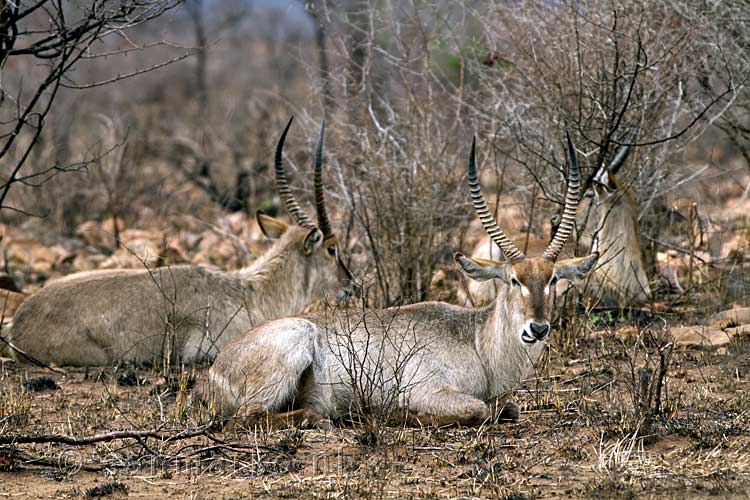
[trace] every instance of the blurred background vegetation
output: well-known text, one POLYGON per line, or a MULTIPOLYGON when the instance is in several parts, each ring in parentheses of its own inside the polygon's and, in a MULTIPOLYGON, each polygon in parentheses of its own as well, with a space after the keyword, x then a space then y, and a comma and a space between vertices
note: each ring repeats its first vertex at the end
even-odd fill
MULTIPOLYGON (((165 243, 181 231, 198 232, 203 220, 236 234, 243 232, 218 222, 225 216, 249 225, 255 210, 280 211, 269 166, 275 141, 289 115, 297 116, 286 154, 299 198, 311 200, 310 154, 317 127, 326 118, 327 196, 353 268, 371 280, 373 305, 395 305, 436 297, 456 250, 468 251, 482 233, 473 219, 465 184, 465 161, 472 136, 477 135, 485 189, 502 225, 515 237, 547 235, 549 217, 561 209, 567 165, 562 142, 567 129, 578 148, 586 186, 632 132, 634 150, 621 175, 637 196, 644 250, 654 281, 659 277, 659 252, 687 253, 724 270, 745 263, 750 162, 750 29, 745 1, 579 1, 295 0, 137 0, 113 1, 7 2, 0 12, 2 95, 0 102, 0 218, 6 234, 3 260, 6 270, 34 283, 83 266, 65 267, 82 251, 93 252, 81 228, 85 223, 107 223, 114 241, 99 244, 99 253, 115 253, 124 229, 156 230, 165 243), (50 268, 29 275, 10 258, 8 244, 23 237, 62 248, 50 268), (684 205, 696 204, 698 217, 688 217, 684 205)), ((723 302, 744 301, 744 278, 734 273, 736 293, 727 296, 727 277, 719 279, 723 302)), ((185 252, 195 253, 201 242, 185 237, 185 252)))

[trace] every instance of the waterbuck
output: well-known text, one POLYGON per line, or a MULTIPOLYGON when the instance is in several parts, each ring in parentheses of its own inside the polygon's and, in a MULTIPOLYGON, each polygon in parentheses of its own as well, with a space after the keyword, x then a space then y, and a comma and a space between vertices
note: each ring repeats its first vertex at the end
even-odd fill
POLYGON ((196 391, 196 396, 227 418, 233 415, 250 417, 264 413, 290 411, 312 423, 321 418, 336 418, 354 411, 373 411, 391 403, 414 419, 443 423, 476 423, 489 417, 491 404, 513 389, 537 360, 550 333, 548 317, 549 290, 559 278, 581 279, 595 266, 597 255, 555 262, 571 232, 579 199, 580 181, 575 151, 568 137, 568 150, 571 162, 563 220, 556 236, 540 257, 527 258, 505 235, 489 212, 480 190, 475 163, 475 146, 473 142, 467 170, 472 201, 486 231, 505 252, 507 262, 472 259, 456 253, 455 261, 464 273, 475 280, 499 279, 503 284, 493 306, 481 309, 467 308, 439 302, 428 302, 387 310, 333 311, 272 321, 256 327, 228 344, 218 355, 205 382, 196 391))
POLYGON ((232 339, 266 320, 297 314, 329 292, 345 293, 353 286, 351 274, 340 258, 324 202, 321 171, 324 127, 320 129, 314 160, 314 184, 317 225, 305 214, 291 193, 282 162, 283 145, 292 122, 291 118, 279 138, 275 153, 276 186, 286 209, 297 224, 288 225, 259 211, 256 215, 262 232, 277 242, 250 267, 234 272, 222 272, 187 265, 152 269, 99 271, 80 273, 52 282, 25 301, 15 314, 8 339, 16 358, 60 365, 102 365, 124 362, 153 362, 169 356, 173 361, 187 363, 213 359, 218 351, 232 339))
MULTIPOLYGON (((603 305, 623 307, 642 304, 648 301, 651 295, 641 251, 637 207, 631 190, 617 179, 616 174, 630 153, 630 146, 624 145, 618 152, 608 166, 602 166, 594 177, 593 188, 593 198, 594 230, 585 232, 582 239, 601 255, 598 266, 594 271, 587 291, 603 305)), ((495 299, 499 284, 492 280, 479 282, 474 280, 467 284, 465 293, 462 289, 459 294, 461 302, 481 307, 490 304, 495 299)), ((503 251, 488 237, 483 237, 472 251, 472 258, 503 259, 503 251)))
POLYGON ((593 296, 601 301, 602 305, 622 307, 642 305, 651 299, 651 293, 642 255, 637 206, 630 187, 620 182, 616 175, 629 154, 630 146, 626 145, 621 147, 609 166, 601 168, 595 177, 593 185, 596 220, 597 224, 593 236, 592 248, 601 254, 600 264, 591 278, 593 296))

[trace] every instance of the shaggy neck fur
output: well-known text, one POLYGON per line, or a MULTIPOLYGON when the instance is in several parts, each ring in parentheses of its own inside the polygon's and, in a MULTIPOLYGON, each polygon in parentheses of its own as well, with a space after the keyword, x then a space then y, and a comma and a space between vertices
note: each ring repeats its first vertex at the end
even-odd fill
POLYGON ((599 232, 593 249, 602 253, 601 265, 596 274, 600 282, 601 293, 605 298, 610 297, 620 305, 626 305, 633 302, 642 303, 648 300, 651 294, 641 254, 639 240, 639 227, 635 202, 630 192, 626 190, 613 193, 599 206, 599 232))
POLYGON ((252 304, 252 307, 246 307, 253 323, 257 324, 270 319, 298 314, 315 299, 315 290, 312 285, 310 263, 301 251, 305 231, 301 228, 290 228, 274 246, 249 267, 235 272, 234 276, 242 280, 242 287, 246 304, 252 304))
POLYGON ((485 368, 489 382, 487 398, 500 396, 515 388, 523 379, 539 358, 545 342, 536 342, 530 345, 522 342, 520 336, 525 320, 521 304, 520 292, 505 284, 499 284, 497 297, 494 308, 487 309, 488 316, 476 335, 476 348, 485 368), (514 294, 520 295, 514 298, 514 294))

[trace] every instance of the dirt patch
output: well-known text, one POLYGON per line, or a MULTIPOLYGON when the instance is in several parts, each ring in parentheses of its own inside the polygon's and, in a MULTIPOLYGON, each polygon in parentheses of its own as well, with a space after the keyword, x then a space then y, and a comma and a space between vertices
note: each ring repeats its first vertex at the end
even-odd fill
MULTIPOLYGON (((102 498, 205 498, 437 498, 703 498, 708 495, 744 499, 750 484, 750 389, 745 365, 750 348, 744 342, 733 342, 721 348, 674 350, 659 412, 647 425, 635 419, 632 376, 652 351, 635 352, 604 332, 580 339, 579 352, 591 353, 589 358, 574 359, 553 347, 536 372, 514 396, 523 411, 518 424, 491 424, 470 428, 413 428, 342 424, 332 429, 268 429, 238 425, 226 432, 211 430, 184 439, 185 433, 198 429, 178 385, 160 384, 158 374, 147 370, 118 371, 111 369, 70 370, 64 375, 7 362, 0 373, 0 428, 2 436, 61 435, 80 439, 120 431, 154 433, 142 438, 125 438, 80 445, 61 443, 29 443, 0 446, 0 497, 83 498, 99 492, 102 498), (61 388, 54 391, 28 392, 23 384, 38 377, 48 377, 61 388)), ((185 375, 200 378, 203 368, 185 375)))

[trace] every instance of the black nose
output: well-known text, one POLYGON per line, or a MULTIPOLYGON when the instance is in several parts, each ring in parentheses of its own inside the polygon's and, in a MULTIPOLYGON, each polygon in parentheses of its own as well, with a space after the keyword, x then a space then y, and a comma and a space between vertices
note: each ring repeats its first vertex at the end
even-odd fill
POLYGON ((550 328, 549 324, 546 323, 542 324, 531 322, 529 326, 532 334, 537 340, 543 340, 548 336, 550 328))

